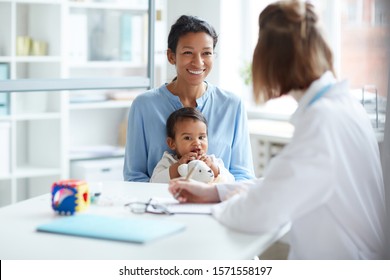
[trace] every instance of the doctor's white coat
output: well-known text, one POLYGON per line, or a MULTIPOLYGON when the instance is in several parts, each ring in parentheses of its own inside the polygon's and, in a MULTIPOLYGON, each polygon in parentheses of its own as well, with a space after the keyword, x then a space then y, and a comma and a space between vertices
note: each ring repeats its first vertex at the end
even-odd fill
POLYGON ((247 186, 250 190, 225 200, 231 191, 237 188, 237 184, 221 184, 217 186, 220 197, 224 202, 214 207, 213 212, 214 217, 227 226, 245 232, 260 233, 274 230, 289 222, 293 223, 290 233, 290 259, 382 259, 384 255, 385 201, 383 180, 377 141, 368 117, 360 103, 349 93, 347 82, 337 82, 331 73, 327 72, 319 79, 313 82, 300 101, 291 121, 296 128, 290 143, 270 163, 262 179, 240 183, 243 187, 247 186), (331 88, 313 104, 309 105, 318 91, 332 83, 331 88))

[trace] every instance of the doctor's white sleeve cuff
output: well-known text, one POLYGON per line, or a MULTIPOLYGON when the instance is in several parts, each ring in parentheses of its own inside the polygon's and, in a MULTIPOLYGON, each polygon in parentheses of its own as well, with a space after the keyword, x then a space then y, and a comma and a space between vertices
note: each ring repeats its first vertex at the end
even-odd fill
POLYGON ((263 179, 264 178, 260 178, 256 179, 237 182, 218 184, 216 184, 216 186, 220 200, 220 201, 224 201, 239 193, 248 191, 251 188, 262 185, 263 179))

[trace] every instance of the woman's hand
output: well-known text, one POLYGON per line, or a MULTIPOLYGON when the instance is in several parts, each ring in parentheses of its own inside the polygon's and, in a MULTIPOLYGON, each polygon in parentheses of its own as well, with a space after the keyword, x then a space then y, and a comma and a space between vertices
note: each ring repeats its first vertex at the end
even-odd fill
POLYGON ((178 201, 183 202, 207 203, 211 203, 220 202, 218 192, 216 186, 192 180, 186 180, 182 178, 178 178, 170 181, 169 186, 169 191, 178 201))

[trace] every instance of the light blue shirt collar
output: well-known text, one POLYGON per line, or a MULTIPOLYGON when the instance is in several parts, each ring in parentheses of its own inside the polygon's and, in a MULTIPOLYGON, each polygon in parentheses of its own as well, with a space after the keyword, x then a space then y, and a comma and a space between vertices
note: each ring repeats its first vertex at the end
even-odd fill
POLYGON ((320 93, 322 95, 328 92, 329 92, 330 89, 326 87, 330 87, 337 82, 332 72, 328 71, 327 71, 318 79, 313 82, 305 92, 302 97, 299 101, 297 110, 295 111, 291 117, 290 122, 294 124, 295 120, 311 105, 311 102, 316 101, 316 95, 320 93))
MULTIPOLYGON (((168 83, 166 83, 160 87, 160 91, 161 89, 167 97, 177 109, 178 109, 184 106, 183 105, 181 102, 179 97, 175 95, 167 89, 167 87, 168 83)), ((210 95, 213 90, 214 87, 206 81, 205 82, 207 86, 207 89, 203 95, 196 99, 197 104, 197 108, 201 108, 204 106, 203 105, 210 95)))

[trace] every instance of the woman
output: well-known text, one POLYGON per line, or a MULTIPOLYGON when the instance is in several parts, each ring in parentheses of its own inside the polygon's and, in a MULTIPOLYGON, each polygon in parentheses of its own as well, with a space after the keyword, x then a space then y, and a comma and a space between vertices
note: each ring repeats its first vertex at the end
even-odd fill
POLYGON ((124 172, 124 180, 149 182, 154 169, 165 151, 170 151, 167 145, 165 125, 168 117, 173 111, 183 107, 194 107, 204 114, 209 124, 209 153, 222 159, 227 169, 232 173, 236 180, 253 179, 254 175, 246 116, 244 105, 238 96, 223 90, 205 81, 212 68, 214 59, 214 51, 218 38, 214 29, 206 22, 198 18, 190 16, 181 16, 171 28, 168 38, 168 46, 167 57, 169 62, 176 67, 177 75, 173 81, 158 88, 153 89, 137 97, 130 108, 128 125, 124 172))
POLYGON ((377 141, 366 113, 358 101, 349 93, 347 82, 337 82, 333 75, 332 55, 317 26, 317 17, 311 4, 294 1, 283 1, 268 5, 260 15, 259 22, 260 33, 253 57, 252 73, 255 93, 258 100, 268 100, 288 93, 298 101, 298 107, 291 120, 295 127, 295 131, 290 143, 271 161, 262 179, 238 183, 211 185, 180 180, 171 181, 170 186, 171 193, 178 196, 179 201, 210 202, 222 202, 213 208, 213 216, 228 227, 247 232, 256 233, 272 231, 287 223, 291 223, 289 259, 380 259, 384 257, 384 236, 385 212, 384 189, 377 141))

